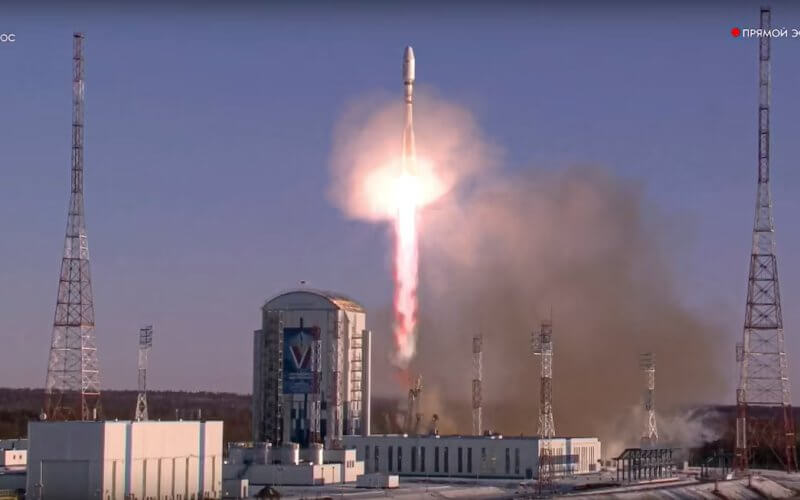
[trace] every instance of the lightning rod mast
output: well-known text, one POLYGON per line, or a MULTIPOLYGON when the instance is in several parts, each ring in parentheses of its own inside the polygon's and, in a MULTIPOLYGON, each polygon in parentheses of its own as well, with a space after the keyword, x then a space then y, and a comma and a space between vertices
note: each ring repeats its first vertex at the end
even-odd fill
MULTIPOLYGON (((770 187, 770 125, 771 62, 770 37, 760 36, 759 42, 758 169, 757 195, 749 270, 745 318, 742 343, 737 345, 736 354, 740 375, 736 396, 737 403, 736 440, 733 465, 740 475, 748 471, 752 448, 761 444, 769 444, 787 471, 797 471, 797 464, 794 421, 792 410, 787 353, 785 347, 775 245, 775 234, 770 187), (779 429, 776 433, 770 429, 779 429)), ((771 24, 771 8, 762 7, 760 13, 760 29, 768 32, 771 24)))
POLYGON ((95 324, 88 243, 84 211, 84 82, 83 33, 73 33, 71 187, 65 241, 60 273, 58 290, 45 387, 46 399, 43 417, 55 420, 67 420, 74 419, 89 420, 97 418, 100 398, 100 376, 95 333, 95 324))
POLYGON ((146 394, 147 392, 146 375, 148 363, 149 353, 152 347, 153 337, 153 326, 147 326, 140 329, 139 334, 138 365, 138 392, 135 413, 135 421, 144 421, 148 420, 148 410, 146 394))
POLYGON ((658 442, 658 435, 655 410, 654 405, 655 377, 655 356, 651 352, 640 354, 640 368, 645 372, 647 379, 647 386, 645 392, 644 405, 647 416, 644 433, 642 437, 642 443, 643 447, 648 447, 658 442))
POLYGON ((483 335, 478 333, 473 339, 472 345, 473 359, 472 403, 472 411, 473 435, 481 435, 483 431, 482 424, 482 353, 483 335))

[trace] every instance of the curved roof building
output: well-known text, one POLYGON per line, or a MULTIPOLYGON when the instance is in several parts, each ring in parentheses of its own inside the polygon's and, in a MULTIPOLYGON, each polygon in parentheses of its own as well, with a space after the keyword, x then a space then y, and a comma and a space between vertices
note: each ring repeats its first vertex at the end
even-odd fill
POLYGON ((262 308, 262 327, 254 332, 253 397, 253 437, 255 441, 268 441, 276 445, 295 442, 305 446, 313 442, 323 442, 328 449, 340 446, 344 435, 369 434, 369 372, 370 334, 365 329, 366 311, 358 302, 342 294, 310 288, 299 288, 281 292, 266 301, 262 308))

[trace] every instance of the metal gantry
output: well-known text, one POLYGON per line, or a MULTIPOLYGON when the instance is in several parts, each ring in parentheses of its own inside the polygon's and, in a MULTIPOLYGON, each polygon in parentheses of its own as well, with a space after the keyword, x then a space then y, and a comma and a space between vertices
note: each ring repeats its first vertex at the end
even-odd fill
POLYGON ((84 212, 84 166, 83 162, 84 136, 84 82, 83 33, 74 33, 73 38, 72 122, 71 189, 64 249, 61 267, 47 373, 44 417, 56 420, 80 419, 88 420, 97 418, 100 393, 100 378, 95 333, 95 325, 88 243, 84 212))
POLYGON ((647 413, 647 418, 642 439, 643 447, 649 447, 658 442, 658 434, 654 404, 655 380, 655 356, 651 352, 640 354, 640 367, 646 375, 647 384, 644 399, 644 406, 647 413))
POLYGON ((138 368, 138 392, 134 418, 137 421, 144 421, 148 420, 148 411, 146 395, 147 389, 147 372, 149 353, 152 347, 153 337, 153 326, 147 326, 139 330, 138 368))
POLYGON ((473 359, 472 401, 472 419, 473 435, 482 435, 482 352, 483 338, 482 334, 477 334, 473 339, 472 345, 473 359))
MULTIPOLYGON (((753 235, 749 269, 747 300, 742 343, 737 345, 737 359, 740 370, 737 398, 736 440, 734 458, 736 470, 741 474, 749 469, 751 449, 764 445, 773 449, 787 471, 797 470, 794 420, 793 419, 787 355, 785 348, 775 245, 775 236, 770 187, 770 104, 771 82, 770 37, 759 37, 758 182, 753 235)), ((769 31, 771 23, 771 11, 767 6, 760 10, 760 29, 769 31)))
POLYGON ((675 469, 675 462, 673 456, 673 449, 669 448, 653 449, 628 448, 614 459, 617 472, 617 480, 622 482, 641 481, 673 477, 675 469))

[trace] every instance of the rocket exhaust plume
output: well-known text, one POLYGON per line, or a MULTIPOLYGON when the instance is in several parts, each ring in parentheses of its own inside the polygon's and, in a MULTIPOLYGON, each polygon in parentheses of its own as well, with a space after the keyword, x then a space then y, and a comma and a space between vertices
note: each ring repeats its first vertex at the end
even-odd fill
POLYGON ((396 350, 395 363, 404 368, 414 355, 417 314, 418 256, 418 246, 416 156, 413 122, 413 88, 415 77, 415 62, 413 50, 410 46, 405 49, 403 60, 404 101, 405 115, 399 177, 398 181, 397 212, 394 224, 394 317, 393 331, 396 350))
POLYGON ((409 377, 404 372, 416 355, 418 310, 418 266, 420 235, 424 230, 426 208, 454 191, 486 166, 493 153, 483 140, 473 116, 463 108, 415 88, 415 57, 411 47, 406 47, 403 57, 404 100, 400 101, 394 92, 389 97, 361 96, 349 106, 336 128, 331 159, 332 183, 329 196, 350 217, 376 222, 385 222, 391 230, 391 275, 393 280, 391 361, 401 370, 400 377, 409 377), (422 100, 425 111, 418 123, 413 123, 413 106, 416 99, 422 100))

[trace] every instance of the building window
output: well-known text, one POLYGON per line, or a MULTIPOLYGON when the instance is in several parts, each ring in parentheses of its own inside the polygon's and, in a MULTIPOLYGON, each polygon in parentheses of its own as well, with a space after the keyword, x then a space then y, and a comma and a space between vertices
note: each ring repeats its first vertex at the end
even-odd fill
POLYGON ((417 450, 416 446, 412 446, 411 451, 411 472, 416 472, 417 450))
POLYGON ((485 467, 486 461, 486 448, 484 447, 482 448, 481 449, 481 455, 480 459, 479 470, 481 470, 485 467))
POLYGON ((369 445, 366 445, 364 449, 364 458, 365 466, 367 466, 370 458, 370 449, 369 445))
POLYGON ((444 471, 445 473, 449 473, 449 446, 445 446, 447 447, 444 447, 444 455, 443 459, 444 463, 444 471))
POLYGON ((510 474, 510 450, 509 448, 505 448, 505 473, 506 475, 510 474))
POLYGON ((426 472, 425 457, 426 451, 424 446, 420 447, 420 471, 422 472, 426 472))
POLYGON ((402 472, 402 446, 398 446, 397 449, 397 472, 402 472))
POLYGON ((393 471, 393 447, 389 445, 388 450, 388 471, 391 472, 393 471))
POLYGON ((457 458, 457 466, 458 473, 462 473, 463 471, 463 451, 462 447, 458 447, 457 458))
POLYGON ((520 450, 519 448, 515 448, 514 459, 514 474, 519 476, 520 472, 520 450))
POLYGON ((374 455, 374 470, 375 472, 379 472, 379 446, 377 445, 375 446, 374 455))
POLYGON ((468 473, 472 473, 472 448, 470 447, 468 448, 467 449, 467 471, 468 473))
POLYGON ((437 473, 439 472, 439 448, 438 446, 434 448, 434 472, 437 473))

